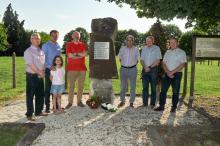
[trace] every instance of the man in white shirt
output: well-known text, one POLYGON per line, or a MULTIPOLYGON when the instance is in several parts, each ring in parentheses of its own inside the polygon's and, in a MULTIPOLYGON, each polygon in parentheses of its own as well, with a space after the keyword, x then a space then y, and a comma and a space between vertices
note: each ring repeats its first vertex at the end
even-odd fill
POLYGON ((154 37, 152 36, 148 36, 146 39, 146 46, 142 49, 141 56, 141 63, 143 68, 142 73, 142 81, 143 89, 142 94, 143 102, 143 106, 147 106, 148 105, 149 89, 149 83, 151 86, 151 99, 150 104, 152 108, 155 106, 156 98, 156 85, 158 73, 158 66, 160 62, 160 58, 161 60, 162 58, 161 52, 159 47, 153 44, 154 42, 154 37))
POLYGON ((126 46, 122 47, 119 52, 119 58, 121 63, 120 74, 121 85, 120 98, 121 101, 118 106, 119 108, 123 106, 125 103, 125 94, 126 94, 128 79, 130 82, 130 107, 133 107, 133 103, 135 99, 136 95, 136 84, 137 72, 137 68, 136 66, 138 62, 139 56, 140 58, 139 51, 136 47, 133 46, 134 41, 134 37, 132 35, 128 35, 126 38, 126 46))
POLYGON ((170 49, 166 51, 166 52, 163 59, 163 68, 165 72, 165 75, 162 80, 162 87, 160 95, 160 100, 159 102, 160 106, 156 108, 155 107, 155 111, 163 111, 166 101, 167 92, 171 84, 173 93, 172 98, 172 105, 171 112, 175 112, 176 110, 179 99, 179 94, 180 86, 182 75, 182 70, 185 66, 186 61, 187 63, 186 57, 186 53, 177 46, 178 44, 177 39, 173 38, 171 38, 170 41, 170 49))

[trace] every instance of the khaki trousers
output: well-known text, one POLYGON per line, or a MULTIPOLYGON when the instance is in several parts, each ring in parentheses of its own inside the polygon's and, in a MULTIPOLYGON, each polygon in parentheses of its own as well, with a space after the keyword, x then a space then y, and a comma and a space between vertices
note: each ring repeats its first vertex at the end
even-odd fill
POLYGON ((77 104, 81 102, 83 92, 84 84, 86 73, 86 71, 68 71, 67 75, 67 79, 69 84, 69 93, 68 100, 69 104, 72 104, 73 102, 74 92, 75 84, 76 80, 78 85, 77 98, 77 104))

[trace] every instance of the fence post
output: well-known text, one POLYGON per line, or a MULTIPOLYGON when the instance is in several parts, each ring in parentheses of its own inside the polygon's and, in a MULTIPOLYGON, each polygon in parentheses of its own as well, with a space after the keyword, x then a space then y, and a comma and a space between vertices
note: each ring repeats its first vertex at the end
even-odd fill
POLYGON ((186 98, 187 88, 187 81, 188 67, 188 62, 187 60, 186 65, 184 69, 184 77, 183 90, 182 99, 180 100, 184 100, 185 96, 186 98))
POLYGON ((16 88, 16 68, 15 70, 16 65, 16 61, 15 60, 16 56, 15 52, 13 52, 12 57, 12 87, 15 88, 16 88))
POLYGON ((195 56, 196 50, 196 37, 194 36, 192 40, 192 52, 191 67, 191 71, 190 86, 190 95, 188 103, 189 107, 192 107, 194 98, 195 98, 194 95, 194 88, 195 74, 195 66, 196 54, 195 56))

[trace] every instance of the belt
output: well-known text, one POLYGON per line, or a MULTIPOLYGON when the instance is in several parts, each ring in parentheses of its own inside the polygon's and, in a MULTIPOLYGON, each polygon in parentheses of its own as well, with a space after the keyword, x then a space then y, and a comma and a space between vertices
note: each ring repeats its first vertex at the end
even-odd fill
POLYGON ((136 67, 136 65, 130 66, 125 66, 121 65, 122 68, 127 68, 128 69, 136 67))
POLYGON ((32 76, 38 76, 38 74, 34 73, 32 73, 26 72, 27 75, 32 76))

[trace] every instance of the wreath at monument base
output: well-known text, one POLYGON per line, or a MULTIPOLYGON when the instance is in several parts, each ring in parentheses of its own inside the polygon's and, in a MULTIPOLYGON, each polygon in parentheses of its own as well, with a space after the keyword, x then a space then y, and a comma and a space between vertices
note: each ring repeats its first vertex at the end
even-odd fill
POLYGON ((101 102, 101 97, 99 97, 95 95, 94 95, 90 97, 91 98, 87 100, 86 103, 91 109, 96 109, 100 106, 101 102))

